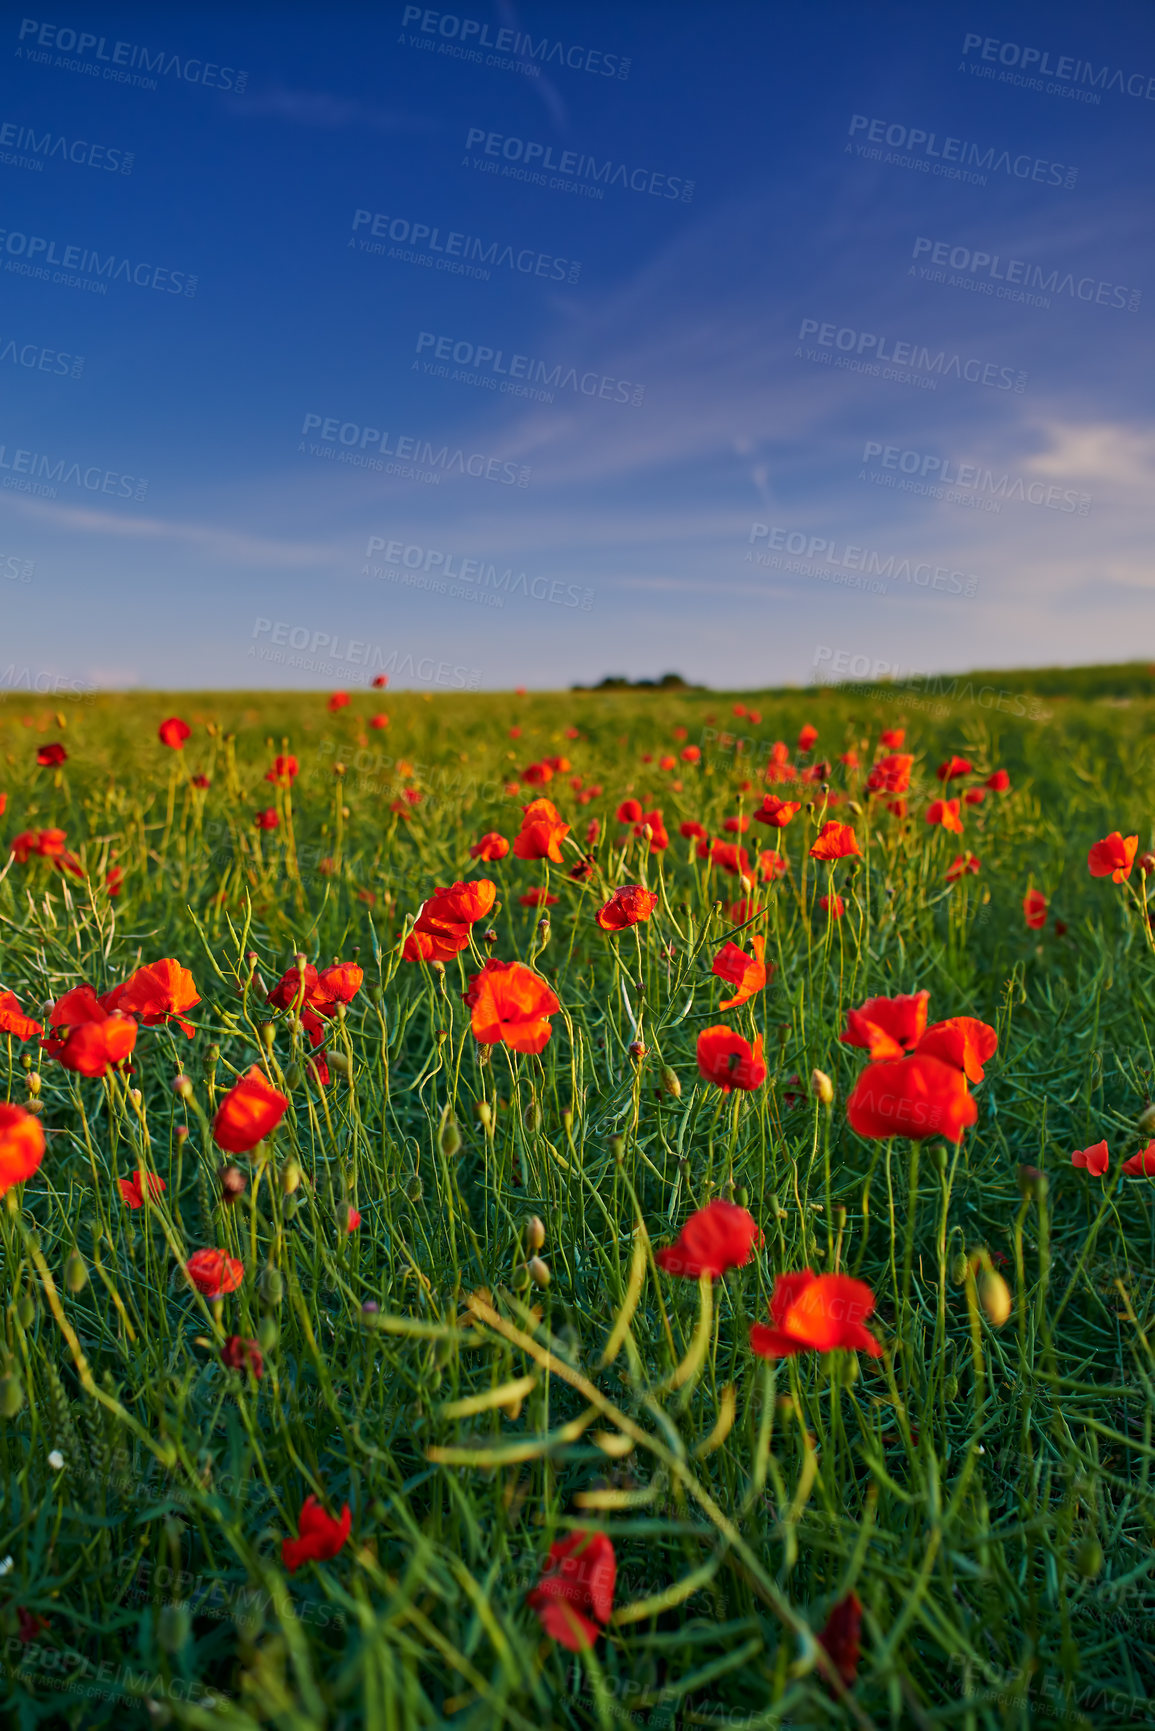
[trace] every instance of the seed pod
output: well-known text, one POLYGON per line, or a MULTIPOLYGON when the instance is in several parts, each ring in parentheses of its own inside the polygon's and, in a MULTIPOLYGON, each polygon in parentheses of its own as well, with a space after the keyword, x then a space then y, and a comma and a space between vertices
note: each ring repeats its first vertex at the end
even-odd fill
POLYGON ((1149 1104, 1137 1119, 1138 1128, 1143 1132, 1148 1134, 1155 1131, 1155 1104, 1149 1104))
POLYGON ((549 1266, 543 1259, 535 1255, 527 1263, 527 1268, 534 1283, 541 1288, 548 1287, 551 1277, 549 1266))
POLYGON ((13 1418, 19 1413, 24 1403, 24 1393, 18 1377, 14 1375, 0 1376, 0 1417, 13 1418))
POLYGON ((448 1159, 457 1155, 462 1145, 462 1139, 457 1121, 451 1109, 446 1107, 441 1120, 438 1143, 441 1155, 448 1159))
POLYGON ((405 1193, 408 1200, 415 1203, 421 1201, 423 1196, 423 1186, 419 1175, 415 1174, 405 1184, 405 1193))
POLYGON ((347 1080, 351 1080, 353 1072, 352 1059, 342 1050, 328 1050, 327 1059, 330 1069, 341 1075, 347 1080))
POLYGON ((542 1116, 536 1100, 531 1098, 525 1108, 523 1115, 524 1128, 528 1134, 534 1134, 541 1128, 542 1116))
POLYGON ((302 1179, 302 1171, 297 1161, 290 1157, 282 1166, 280 1174, 280 1183, 282 1191, 287 1195, 292 1195, 297 1189, 302 1179))
POLYGON ((258 1024, 257 1030, 259 1039, 266 1051, 271 1051, 274 1044, 276 1032, 276 1024, 271 1021, 264 1021, 258 1024))
POLYGON ((647 1049, 644 1043, 640 1040, 635 1040, 630 1043, 628 1049, 631 1059, 638 1063, 646 1056, 647 1049))
POLYGON ((529 1248, 535 1252, 541 1249, 545 1243, 546 1233, 544 1224, 539 1217, 535 1215, 530 1218, 526 1228, 526 1238, 529 1248))
POLYGON ((83 1256, 74 1248, 65 1262, 64 1277, 67 1288, 72 1294, 77 1294, 84 1290, 88 1282, 88 1271, 83 1256))
POLYGON ((828 1107, 834 1102, 834 1087, 830 1076, 816 1067, 812 1072, 810 1082, 811 1090, 815 1097, 828 1107))
MULTIPOLYGON (((257 1333, 259 1345, 265 1353, 269 1353, 277 1346, 279 1339, 279 1326, 275 1318, 271 1316, 265 1316, 260 1320, 257 1333)), ((276 1270, 266 1271, 276 1273, 276 1270)))
POLYGON ((663 1066, 660 1073, 660 1083, 662 1090, 677 1100, 681 1097, 682 1087, 679 1077, 673 1069, 668 1066, 663 1066))
POLYGON ((989 1322, 995 1327, 1002 1327, 1009 1318, 1012 1308, 1012 1296, 1006 1281, 995 1270, 985 1269, 979 1277, 978 1294, 981 1306, 989 1322))
POLYGON ((270 1306, 280 1305, 284 1294, 284 1282, 281 1273, 275 1266, 269 1265, 262 1270, 258 1283, 259 1294, 263 1303, 270 1306))
POLYGON ((1098 1540, 1092 1535, 1088 1535, 1082 1541, 1076 1550, 1074 1559, 1077 1572, 1085 1579, 1093 1578, 1099 1574, 1103 1565, 1104 1557, 1102 1548, 1098 1540))
POLYGON ((21 1293, 16 1303, 16 1315, 19 1325, 26 1330, 32 1327, 36 1316, 36 1304, 30 1293, 25 1291, 21 1293))

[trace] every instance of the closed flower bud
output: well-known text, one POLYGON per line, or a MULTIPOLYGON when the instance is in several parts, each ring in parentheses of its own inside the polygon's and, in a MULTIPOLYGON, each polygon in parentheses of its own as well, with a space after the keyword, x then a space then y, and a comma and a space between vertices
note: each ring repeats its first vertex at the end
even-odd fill
POLYGON ((22 1292, 16 1302, 16 1316, 21 1327, 27 1329, 31 1327, 35 1321, 36 1311, 35 1301, 28 1292, 22 1292))
POLYGON ((551 928, 551 923, 548 915, 544 915, 537 921, 537 928, 539 947, 543 948, 549 943, 551 928))
POLYGON ((88 1282, 88 1273, 86 1264, 82 1255, 75 1248, 67 1258, 64 1271, 65 1284, 70 1292, 77 1294, 84 1290, 88 1282))
POLYGON ((271 1021, 264 1021, 258 1024, 257 1032, 261 1043, 267 1051, 271 1051, 274 1044, 276 1032, 276 1025, 271 1021))
POLYGON ((483 941, 487 946, 491 946, 497 943, 498 939, 498 932, 492 928, 488 928, 483 935, 483 941))
POLYGON ((532 1134, 540 1129, 542 1120, 541 1113, 536 1100, 531 1098, 525 1108, 523 1116, 524 1127, 527 1133, 532 1134))
POLYGON ((39 1095, 41 1087, 41 1079, 40 1074, 36 1071, 31 1071, 26 1078, 28 1090, 30 1097, 35 1098, 39 1095))
POLYGON ((1093 1536, 1087 1536, 1076 1549, 1074 1560, 1076 1569, 1082 1578, 1089 1579, 1098 1575, 1102 1569, 1104 1558, 1103 1550, 1098 1540, 1093 1536))
POLYGON ((175 1077, 172 1084, 173 1090, 180 1098, 187 1101, 193 1097, 193 1085, 191 1079, 185 1074, 181 1073, 175 1077))
POLYGON ((546 1235, 544 1224, 540 1218, 535 1215, 530 1218, 526 1228, 526 1238, 529 1248, 536 1252, 543 1247, 546 1235))
POLYGON ((549 1285, 551 1277, 549 1266, 543 1259, 536 1255, 529 1259, 527 1266, 531 1278, 538 1287, 544 1288, 549 1285))
POLYGON ((1149 1104, 1137 1119, 1138 1128, 1145 1133, 1149 1134, 1155 1131, 1155 1104, 1149 1104))
POLYGON ((661 1089, 677 1100, 681 1097, 682 1087, 679 1077, 673 1069, 668 1066, 663 1066, 660 1075, 661 1089))
POLYGON ((487 1135, 492 1131, 494 1120, 493 1112, 488 1102, 484 1099, 477 1101, 477 1117, 487 1135))
POLYGON ((332 1071, 341 1075, 347 1080, 352 1079, 353 1069, 352 1061, 347 1053, 338 1049, 327 1052, 327 1061, 332 1071))
POLYGON ((275 1318, 271 1316, 264 1316, 258 1325, 257 1336, 260 1347, 264 1353, 271 1353, 279 1342, 279 1326, 275 1318))
POLYGON ((1012 1308, 1012 1296, 1006 1281, 996 1271, 987 1269, 980 1274, 978 1284, 979 1301, 988 1321, 995 1327, 1002 1327, 1009 1318, 1012 1308))
POLYGON ((0 1417, 13 1418, 19 1413, 24 1403, 24 1394, 19 1378, 14 1375, 0 1376, 0 1417))
POLYGON ((834 1095, 834 1087, 831 1078, 824 1072, 817 1068, 812 1071, 810 1082, 811 1090, 815 1097, 828 1107, 833 1103, 834 1095))
POLYGON ((610 1138, 610 1149, 613 1159, 620 1164, 624 1157, 625 1145, 625 1140, 623 1136, 619 1135, 615 1135, 610 1138))
POLYGON ((457 1155, 462 1145, 462 1139, 457 1121, 450 1108, 446 1108, 441 1121, 438 1141, 440 1154, 448 1159, 457 1155))
POLYGON ((270 1265, 263 1268, 258 1281, 258 1290, 263 1303, 271 1306, 281 1304, 284 1292, 284 1281, 279 1269, 270 1265))
POLYGON ((226 1165, 221 1168, 218 1174, 224 1200, 229 1203, 235 1202, 244 1192, 247 1187, 247 1177, 236 1165, 226 1165))
POLYGON ((636 1062, 640 1062, 646 1055, 647 1048, 642 1040, 634 1040, 629 1045, 628 1049, 630 1057, 636 1062))
POLYGON ((291 1195, 298 1189, 302 1176, 302 1171, 296 1159, 289 1158, 283 1165, 280 1174, 280 1183, 282 1191, 287 1195, 291 1195))

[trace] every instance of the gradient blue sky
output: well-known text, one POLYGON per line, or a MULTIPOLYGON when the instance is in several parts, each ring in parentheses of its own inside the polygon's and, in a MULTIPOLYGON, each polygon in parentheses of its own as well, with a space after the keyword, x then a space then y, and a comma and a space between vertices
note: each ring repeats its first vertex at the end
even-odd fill
POLYGON ((1149 4, 520 4, 466 0, 430 12, 630 60, 627 78, 551 65, 536 78, 419 49, 403 5, 72 8, 40 0, 0 21, 0 124, 134 154, 131 175, 47 157, 40 171, 2 159, 33 152, 0 144, 0 684, 61 679, 114 687, 355 686, 384 664, 398 685, 532 686, 677 670, 718 687, 809 681, 819 650, 931 670, 1131 658, 1152 653, 1153 311, 1155 307, 1155 13, 1149 4), (576 283, 497 269, 483 282, 364 252, 350 242, 359 208, 582 264, 576 283), (600 201, 473 169, 465 138, 474 127, 695 183, 689 202, 609 186, 600 201), (556 390, 552 404, 520 399, 414 370, 422 331, 645 388, 640 406, 556 390), (529 469, 526 487, 447 472, 436 485, 322 460, 299 448, 309 413, 529 469), (967 575, 977 594, 938 593, 897 577, 879 595, 748 560, 753 524, 876 553, 967 575), (854 114, 1079 171, 1073 189, 992 170, 982 187, 855 154, 854 114), (806 358, 805 319, 1028 375, 1021 393, 944 376, 933 391, 806 358), (1085 515, 1007 499, 996 514, 867 482, 868 441, 1091 500, 1085 515), (1125 308, 1055 292, 1041 308, 910 274, 919 237, 1125 289, 1125 308), (243 94, 161 75, 152 91, 58 64, 53 27, 248 73, 243 94), (197 277, 195 297, 113 282, 104 296, 3 268, 26 257, 14 236, 34 236, 197 277), (1090 104, 973 74, 967 36, 1026 46, 1131 79, 1090 104), (513 571, 515 588, 500 608, 375 577, 371 536, 513 571), (141 501, 62 482, 51 499, 17 491, 18 450, 149 483, 141 501), (47 351, 85 358, 78 379, 18 361, 47 351))

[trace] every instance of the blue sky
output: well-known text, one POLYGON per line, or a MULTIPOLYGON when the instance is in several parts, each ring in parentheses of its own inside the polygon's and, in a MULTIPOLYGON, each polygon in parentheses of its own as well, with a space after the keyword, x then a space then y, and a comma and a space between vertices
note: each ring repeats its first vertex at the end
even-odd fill
POLYGON ((1155 16, 1148 5, 537 4, 460 0, 457 10, 389 5, 9 11, 0 28, 0 685, 355 687, 382 670, 399 686, 559 687, 611 671, 652 678, 670 668, 722 688, 805 681, 838 665, 940 670, 1133 658, 1151 653, 1152 314, 1155 309, 1155 16))

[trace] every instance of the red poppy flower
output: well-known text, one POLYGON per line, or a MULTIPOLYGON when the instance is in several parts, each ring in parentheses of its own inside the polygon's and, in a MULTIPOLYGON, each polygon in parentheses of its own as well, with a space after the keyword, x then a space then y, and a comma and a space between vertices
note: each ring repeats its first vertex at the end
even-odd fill
POLYGON ((546 886, 537 886, 519 896, 520 906, 532 907, 557 904, 559 900, 557 896, 550 894, 546 886))
POLYGON ((887 811, 898 818, 906 818, 908 807, 907 801, 904 797, 899 799, 888 801, 886 807, 887 811))
POLYGON ((426 916, 432 921, 453 925, 471 925, 486 917, 490 912, 495 902, 497 890, 495 883, 487 879, 456 881, 449 888, 438 888, 424 903, 417 925, 420 930, 426 916))
POLYGON ((898 1059, 916 1047, 926 1029, 929 998, 929 991, 924 990, 912 995, 878 996, 865 1000, 861 1006, 848 1012, 846 1030, 839 1036, 842 1042, 868 1051, 872 1060, 898 1059))
POLYGON ((751 818, 747 815, 744 814, 725 818, 722 827, 727 833, 738 834, 744 834, 749 828, 751 818))
POLYGON ((947 869, 944 880, 953 884, 966 874, 977 874, 980 869, 981 863, 977 857, 968 851, 955 859, 947 869))
POLYGON ((130 1179, 118 1178, 116 1183, 123 1200, 130 1209, 135 1211, 143 1206, 146 1197, 155 1198, 164 1192, 167 1187, 166 1183, 158 1174, 138 1172, 130 1179))
POLYGON ((18 1105, 0 1103, 0 1196, 6 1194, 8 1190, 32 1176, 40 1166, 45 1149, 45 1140, 43 1130, 37 1117, 18 1105))
POLYGON ((191 727, 180 718, 174 716, 162 722, 158 729, 158 737, 165 746, 175 750, 182 750, 184 743, 191 735, 191 727))
POLYGON ((753 1218, 745 1208, 719 1198, 696 1211, 686 1220, 675 1244, 655 1251, 655 1262, 667 1273, 695 1279, 705 1274, 718 1279, 730 1268, 746 1266, 755 1247, 762 1242, 762 1234, 753 1218))
POLYGON ((326 1561, 337 1555, 349 1537, 351 1529, 351 1513, 348 1503, 344 1504, 340 1519, 336 1520, 327 1514, 315 1497, 310 1494, 303 1503, 298 1520, 299 1536, 295 1539, 288 1538, 282 1541, 282 1563, 290 1574, 295 1574, 307 1561, 326 1561))
POLYGON ((699 747, 695 745, 689 745, 684 747, 680 754, 682 761, 693 764, 698 763, 701 759, 701 751, 699 747))
POLYGON ((118 993, 117 1008, 136 1015, 145 1026, 154 1026, 174 1019, 188 1038, 194 1034, 193 1025, 183 1018, 185 1013, 201 1001, 190 971, 169 957, 137 969, 118 993))
POLYGON ((260 830, 276 830, 279 826, 279 816, 275 809, 270 807, 256 813, 254 817, 255 826, 260 830))
POLYGON ((821 860, 834 860, 851 856, 861 856, 853 828, 830 819, 823 826, 821 833, 809 849, 810 857, 821 860))
POLYGON ((489 960, 479 973, 472 976, 469 990, 461 996, 471 1011, 473 1036, 484 1045, 502 1041, 513 1050, 526 1054, 542 1052, 553 1031, 548 1017, 560 1009, 560 1002, 545 981, 522 963, 489 960))
POLYGON ((698 1036, 696 1053, 700 1075, 727 1094, 734 1088, 751 1093, 764 1083, 767 1073, 764 1061, 762 1036, 757 1035, 752 1045, 741 1036, 724 1025, 716 1025, 701 1031, 698 1036))
POLYGON ((778 1275, 770 1301, 771 1326, 756 1323, 750 1330, 750 1346, 757 1355, 770 1358, 790 1357, 801 1351, 827 1352, 838 1349, 863 1351, 873 1357, 881 1356, 882 1346, 864 1325, 875 1308, 875 1298, 868 1284, 843 1274, 815 1275, 809 1268, 799 1272, 778 1275))
POLYGON ((596 919, 600 928, 606 931, 616 932, 649 920, 658 901, 657 894, 639 885, 624 885, 614 891, 607 902, 597 911, 596 919))
POLYGON ((819 898, 818 906, 824 912, 829 912, 834 919, 841 919, 845 911, 845 902, 839 894, 835 893, 831 895, 824 895, 819 898))
POLYGON ((268 1080, 255 1064, 234 1085, 221 1100, 212 1122, 212 1135, 218 1146, 230 1153, 248 1153, 278 1125, 288 1106, 288 1101, 268 1080))
POLYGON ((335 713, 350 704, 350 698, 347 692, 339 691, 330 696, 327 706, 330 712, 335 713))
POLYGON ((1120 832, 1113 832, 1107 837, 1093 845, 1088 854, 1088 868, 1093 877, 1111 876, 1116 885, 1130 876, 1137 850, 1138 835, 1123 838, 1120 832))
POLYGON ((761 852, 759 856, 759 868, 765 881, 772 882, 786 875, 789 869, 787 860, 776 851, 767 849, 761 852))
POLYGON ((198 789, 208 789, 211 784, 209 778, 202 774, 198 774, 190 778, 190 785, 198 789))
POLYGON ((552 1544, 539 1584, 527 1596, 528 1605, 538 1617, 546 1633, 572 1652, 591 1649, 611 1615, 616 1581, 616 1559, 612 1541, 607 1534, 578 1529, 552 1544))
POLYGON ((230 1334, 221 1349, 221 1361, 227 1368, 251 1374, 255 1382, 261 1380, 263 1373, 263 1357, 257 1341, 253 1339, 230 1334))
POLYGON ((487 863, 497 861, 505 857, 509 852, 510 845, 507 839, 497 832, 486 832, 470 849, 470 856, 487 863))
POLYGON ((931 803, 926 812, 926 822, 930 825, 940 824, 946 832, 962 834, 964 826, 960 814, 960 803, 958 799, 940 800, 931 803))
POLYGON ((677 758, 673 755, 667 754, 660 757, 658 766, 661 771, 669 771, 675 769, 677 764, 677 758))
MULTIPOLYGON (((408 962, 418 962, 432 960, 444 961, 460 950, 450 950, 428 932, 419 932, 414 929, 406 939, 402 947, 402 959, 408 962)), ((468 941, 468 933, 463 933, 463 941, 459 948, 464 948, 468 941)))
POLYGON ((361 987, 363 980, 363 970, 358 964, 350 962, 336 962, 323 970, 318 974, 316 996, 310 1001, 321 1016, 333 1015, 338 1003, 350 1003, 361 987))
POLYGON ((553 779, 553 769, 548 763, 544 762, 530 764, 522 772, 522 779, 527 785, 534 786, 544 785, 553 779))
POLYGON ((36 755, 36 763, 42 767, 57 767, 65 761, 68 755, 63 745, 59 743, 52 743, 38 748, 36 755))
POLYGON ((550 801, 543 798, 532 801, 524 810, 521 829, 513 844, 514 856, 524 860, 549 859, 556 864, 562 864, 561 842, 569 832, 570 826, 562 821, 558 812, 550 801))
POLYGON ((643 813, 641 819, 634 827, 634 836, 644 838, 646 828, 650 830, 649 846, 651 853, 665 850, 669 845, 669 837, 664 824, 662 811, 656 809, 648 813, 643 813))
POLYGON ((898 795, 908 791, 914 760, 913 755, 896 753, 881 757, 868 771, 866 786, 870 792, 898 795))
POLYGON ((390 719, 388 715, 384 713, 378 713, 369 718, 369 726, 376 730, 381 730, 388 727, 390 723, 390 719))
POLYGON ((719 839, 708 842, 704 838, 697 846, 697 858, 708 860, 711 865, 716 865, 730 875, 745 877, 750 873, 750 862, 748 852, 738 844, 725 842, 719 839))
POLYGON ((641 802, 633 798, 628 798, 621 803, 617 809, 616 818, 619 823, 634 824, 642 818, 642 807, 641 802))
POLYGON ((1031 929, 1041 929, 1046 923, 1048 905, 1045 897, 1040 891, 1032 889, 1028 891, 1023 900, 1023 911, 1027 926, 1031 929))
POLYGON ((766 794, 760 809, 753 814, 756 821, 769 826, 780 829, 788 825, 800 808, 800 802, 785 801, 772 794, 766 794))
POLYGON ((345 1205, 343 1216, 341 1220, 342 1229, 348 1234, 355 1232, 360 1226, 362 1219, 361 1212, 351 1205, 345 1205))
POLYGON ((1132 1156, 1122 1164, 1122 1172, 1127 1175, 1155 1176, 1155 1140, 1148 1144, 1146 1148, 1132 1156))
POLYGON ((896 751, 901 749, 905 740, 905 729, 886 729, 881 732, 880 741, 883 746, 896 751))
POLYGON ((830 1657, 844 1685, 848 1688, 855 1682, 859 1665, 862 1606, 857 1594, 851 1591, 833 1606, 818 1641, 830 1657))
POLYGON ((244 1276, 244 1266, 241 1260, 230 1256, 222 1249, 200 1249, 193 1253, 186 1265, 186 1274, 199 1293, 211 1299, 219 1298, 236 1290, 242 1283, 244 1276))
POLYGON ((107 872, 105 880, 105 886, 110 897, 115 897, 119 895, 123 886, 125 872, 119 867, 114 866, 107 872))
POLYGON ((979 1084, 984 1078, 983 1065, 994 1055, 998 1045, 997 1030, 981 1020, 964 1015, 941 1021, 926 1029, 915 1048, 916 1052, 937 1058, 962 1070, 970 1083, 979 1084))
POLYGON ((984 788, 972 788, 965 791, 963 798, 964 803, 971 806, 977 806, 983 803, 986 796, 986 792, 984 788))
POLYGON ((800 772, 799 779, 802 783, 813 784, 829 780, 831 766, 826 760, 820 760, 800 772))
POLYGON ((1010 778, 1008 772, 1001 768, 991 774, 987 779, 985 785, 989 790, 1002 793, 1010 789, 1010 778))
POLYGON ((871 1062, 860 1075, 847 1101, 847 1118, 857 1133, 871 1140, 885 1140, 898 1135, 918 1141, 936 1134, 956 1143, 966 1128, 977 1120, 977 1107, 968 1090, 963 1070, 928 1054, 916 1053, 902 1060, 871 1062))
POLYGON ((12 991, 1 991, 0 996, 0 1032, 24 1041, 42 1032, 42 1024, 24 1015, 20 1010, 17 998, 12 991))
POLYGON ((798 735, 797 748, 800 752, 809 751, 818 738, 818 730, 810 724, 805 724, 798 735))
POLYGON ((972 772, 973 766, 969 760, 958 756, 952 756, 948 761, 940 765, 936 771, 937 779, 944 782, 972 772))
POLYGON ((272 767, 267 771, 264 779, 284 788, 290 788, 299 771, 298 759, 291 755, 278 755, 275 759, 272 767))
POLYGON ((1108 1169, 1109 1163, 1108 1141, 1104 1140, 1083 1150, 1073 1152, 1071 1156, 1072 1165, 1086 1170, 1094 1176, 1103 1176, 1108 1169))
POLYGON ((852 749, 840 755, 839 761, 848 769, 857 769, 859 766, 859 760, 857 752, 852 749))
POLYGON ((714 975, 728 981, 736 987, 736 996, 719 1002, 719 1009, 726 1010, 741 1005, 763 989, 775 970, 772 963, 768 969, 764 962, 765 938, 755 935, 752 939, 753 959, 732 942, 727 942, 714 959, 711 971, 714 975))
POLYGON ((698 822, 694 820, 687 820, 679 825, 679 834, 686 839, 705 839, 707 835, 706 829, 698 822))
POLYGON ((137 1023, 129 1016, 113 1013, 98 1021, 91 1021, 72 1027, 63 1041, 57 1039, 50 1042, 50 1055, 56 1058, 64 1068, 91 1078, 103 1076, 109 1068, 127 1058, 134 1048, 137 1034, 137 1023))

